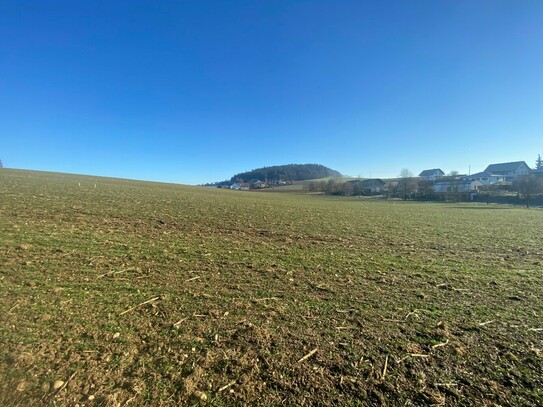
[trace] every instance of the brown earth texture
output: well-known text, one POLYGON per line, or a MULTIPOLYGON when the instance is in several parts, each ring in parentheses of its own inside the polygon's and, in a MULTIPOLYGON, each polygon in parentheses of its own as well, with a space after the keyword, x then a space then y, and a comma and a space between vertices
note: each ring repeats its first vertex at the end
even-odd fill
POLYGON ((492 205, 446 204, 380 201, 297 194, 254 193, 80 176, 1 169, 0 178, 0 406, 48 406, 311 405, 411 406, 430 405, 543 406, 543 210, 492 205))

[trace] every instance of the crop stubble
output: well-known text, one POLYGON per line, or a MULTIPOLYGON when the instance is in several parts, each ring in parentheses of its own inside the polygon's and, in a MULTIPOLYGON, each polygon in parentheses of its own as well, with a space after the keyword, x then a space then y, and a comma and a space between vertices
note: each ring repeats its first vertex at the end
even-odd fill
POLYGON ((543 402, 543 291, 541 281, 543 250, 543 211, 488 205, 385 202, 296 194, 263 194, 4 169, 0 171, 0 284, 2 324, 0 328, 0 405, 177 405, 181 404, 408 405, 537 405, 543 402))

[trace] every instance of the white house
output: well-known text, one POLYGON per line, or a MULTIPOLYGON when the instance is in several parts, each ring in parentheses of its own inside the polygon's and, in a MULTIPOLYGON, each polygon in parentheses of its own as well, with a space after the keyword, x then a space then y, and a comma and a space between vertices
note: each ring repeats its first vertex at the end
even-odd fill
POLYGON ((237 190, 248 190, 249 188, 249 186, 247 184, 243 183, 235 183, 230 186, 230 189, 237 190))
POLYGON ((443 171, 440 169, 429 169, 421 172, 419 175, 423 180, 428 181, 435 181, 436 179, 445 175, 443 171))
POLYGON ((482 185, 491 185, 505 180, 505 176, 486 172, 483 172, 485 171, 473 174, 463 177, 464 180, 469 181, 477 181, 481 182, 482 185))
POLYGON ((475 180, 455 179, 449 179, 451 180, 438 181, 434 184, 434 193, 465 193, 476 192, 483 184, 479 181, 475 180))
POLYGON ((489 165, 483 172, 487 173, 504 176, 504 181, 514 181, 518 176, 530 174, 532 170, 528 166, 524 161, 516 161, 518 162, 513 162, 493 164, 489 165))

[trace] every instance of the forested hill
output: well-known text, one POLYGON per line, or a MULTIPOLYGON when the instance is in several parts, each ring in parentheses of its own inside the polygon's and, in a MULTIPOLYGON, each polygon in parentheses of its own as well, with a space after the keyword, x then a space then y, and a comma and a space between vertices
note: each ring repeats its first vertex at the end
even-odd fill
POLYGON ((298 181, 331 177, 338 177, 342 176, 339 172, 318 164, 291 164, 278 166, 265 167, 234 175, 231 179, 232 182, 249 182, 254 180, 267 181, 265 180, 272 181, 278 180, 287 181, 298 181))

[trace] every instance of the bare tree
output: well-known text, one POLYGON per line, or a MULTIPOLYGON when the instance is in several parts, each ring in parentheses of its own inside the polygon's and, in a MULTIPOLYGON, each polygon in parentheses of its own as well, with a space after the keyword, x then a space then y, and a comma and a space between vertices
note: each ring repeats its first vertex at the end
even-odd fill
POLYGON ((332 178, 330 178, 326 183, 324 192, 328 195, 332 195, 337 193, 338 187, 337 182, 332 178))
POLYGON ((459 175, 459 171, 455 170, 451 170, 448 175, 449 176, 455 176, 459 175))
POLYGON ((3 163, 1 159, 0 160, 0 168, 3 168, 3 163))
POLYGON ((420 180, 417 185, 417 188, 419 197, 425 200, 432 198, 434 194, 435 181, 420 180))
POLYGON ((353 184, 349 182, 344 182, 342 186, 342 191, 345 196, 349 196, 353 195, 354 189, 353 184))
POLYGON ((363 194, 363 189, 362 184, 360 181, 356 181, 358 182, 353 183, 353 190, 352 194, 358 196, 364 195, 363 194))
POLYGON ((399 197, 399 182, 393 181, 389 181, 386 185, 386 195, 387 199, 393 198, 395 197, 399 197))
POLYGON ((524 197, 526 201, 526 206, 529 208, 530 200, 534 194, 543 193, 543 180, 539 177, 537 177, 532 174, 528 175, 519 176, 514 182, 514 186, 520 196, 524 197))
POLYGON ((543 169, 543 161, 540 154, 538 154, 538 157, 535 163, 535 170, 539 170, 543 169))
POLYGON ((413 174, 408 168, 403 168, 400 172, 399 176, 400 180, 400 189, 404 200, 407 200, 408 196, 413 193, 416 188, 416 181, 413 176, 413 174))

